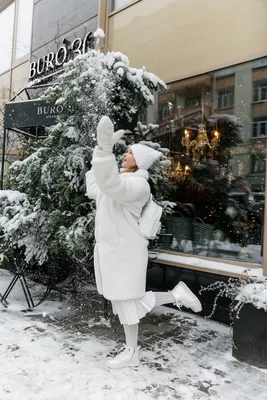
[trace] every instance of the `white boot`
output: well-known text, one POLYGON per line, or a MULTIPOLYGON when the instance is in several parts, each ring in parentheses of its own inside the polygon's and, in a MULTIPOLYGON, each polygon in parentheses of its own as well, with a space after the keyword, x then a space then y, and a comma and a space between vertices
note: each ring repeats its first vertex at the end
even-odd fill
POLYGON ((139 358, 139 348, 132 348, 125 346, 125 348, 122 352, 112 359, 108 360, 107 363, 107 367, 113 369, 118 369, 128 367, 135 367, 139 366, 140 361, 139 358))
POLYGON ((184 306, 191 309, 196 313, 201 311, 202 309, 201 303, 198 299, 188 287, 184 282, 179 282, 174 288, 171 292, 175 300, 175 304, 179 309, 179 307, 184 306))

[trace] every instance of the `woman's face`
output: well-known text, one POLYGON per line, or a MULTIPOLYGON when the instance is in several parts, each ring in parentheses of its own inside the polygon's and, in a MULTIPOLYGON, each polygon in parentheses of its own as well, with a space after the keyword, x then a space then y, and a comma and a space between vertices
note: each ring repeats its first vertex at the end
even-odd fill
POLYGON ((128 169, 136 166, 136 162, 133 154, 131 149, 129 148, 127 153, 124 154, 123 157, 122 167, 128 169))

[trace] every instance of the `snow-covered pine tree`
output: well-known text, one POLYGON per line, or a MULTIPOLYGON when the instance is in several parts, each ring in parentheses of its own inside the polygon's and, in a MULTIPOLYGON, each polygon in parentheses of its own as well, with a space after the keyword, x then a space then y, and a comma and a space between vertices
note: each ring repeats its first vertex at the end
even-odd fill
POLYGON ((13 164, 9 171, 6 182, 6 191, 1 192, 0 213, 0 231, 1 237, 0 252, 12 258, 14 249, 21 248, 28 263, 43 266, 48 265, 58 275, 76 260, 87 263, 92 254, 95 207, 95 203, 85 196, 85 172, 89 169, 93 150, 96 143, 96 126, 102 115, 109 115, 114 122, 116 128, 127 128, 137 114, 143 112, 154 100, 153 92, 165 87, 165 83, 144 69, 131 68, 128 59, 124 54, 111 52, 106 54, 91 49, 86 55, 80 56, 67 64, 58 84, 50 88, 46 94, 46 101, 62 105, 64 110, 57 124, 47 129, 47 137, 44 141, 27 145, 26 158, 13 164))

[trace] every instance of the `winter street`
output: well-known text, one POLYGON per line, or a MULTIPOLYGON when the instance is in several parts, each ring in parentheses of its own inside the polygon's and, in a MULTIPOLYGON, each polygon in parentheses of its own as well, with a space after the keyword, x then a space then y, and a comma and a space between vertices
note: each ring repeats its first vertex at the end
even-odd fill
POLYGON ((0 383, 0 400, 267 400, 267 217, 265 206, 267 195, 266 175, 267 171, 267 0, 49 0, 0 0, 0 383))
MULTIPOLYGON (((158 315, 152 314, 144 318, 141 325, 140 342, 142 349, 142 364, 137 370, 127 369, 123 371, 108 371, 105 366, 105 355, 121 345, 123 340, 123 331, 115 317, 110 315, 114 328, 110 328, 110 320, 103 318, 103 302, 90 287, 79 299, 60 302, 54 300, 48 301, 33 313, 23 313, 18 310, 25 306, 23 295, 18 284, 10 299, 10 308, 6 311, 2 307, 0 316, 1 346, 1 355, 0 400, 66 400, 148 400, 201 399, 262 400, 266 399, 266 371, 257 369, 241 363, 231 357, 231 329, 225 326, 165 307, 159 307, 157 311, 158 315), (114 342, 110 337, 118 337, 119 343, 114 342)), ((6 288, 11 276, 1 270, 0 291, 6 288)))

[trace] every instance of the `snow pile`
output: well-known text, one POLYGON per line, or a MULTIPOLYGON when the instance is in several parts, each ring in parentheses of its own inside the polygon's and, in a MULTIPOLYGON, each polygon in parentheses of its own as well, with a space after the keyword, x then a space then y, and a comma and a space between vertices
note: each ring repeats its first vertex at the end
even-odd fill
POLYGON ((1 210, 0 219, 0 228, 4 233, 5 237, 8 238, 11 231, 16 231, 20 228, 25 227, 29 224, 33 222, 36 216, 36 212, 32 212, 30 204, 26 195, 17 191, 4 191, 0 190, 0 212, 1 210))
POLYGON ((105 38, 105 34, 103 30, 101 28, 97 28, 93 35, 95 39, 101 38, 101 39, 105 38))
MULTIPOLYGON (((26 258, 30 257, 31 259, 34 245, 30 241, 37 238, 36 233, 37 209, 32 207, 28 199, 27 195, 18 191, 4 190, 0 190, 0 225, 1 241, 6 243, 10 247, 16 247, 17 242, 20 247, 28 243, 28 248, 25 254, 26 258)), ((4 259, 4 254, 1 253, 0 261, 4 259)), ((36 251, 40 250, 38 245, 35 247, 36 251)))
POLYGON ((240 289, 240 292, 236 298, 237 301, 244 303, 248 303, 253 305, 257 308, 259 309, 263 309, 267 312, 267 279, 264 278, 260 279, 258 278, 256 282, 251 282, 244 286, 240 289))

